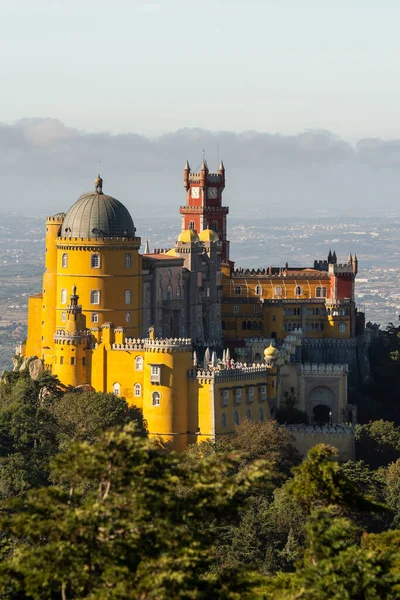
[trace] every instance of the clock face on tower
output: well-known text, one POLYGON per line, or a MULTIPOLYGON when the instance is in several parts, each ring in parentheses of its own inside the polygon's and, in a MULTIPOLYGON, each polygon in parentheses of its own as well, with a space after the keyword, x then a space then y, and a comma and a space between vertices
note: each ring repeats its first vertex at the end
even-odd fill
POLYGON ((200 188, 198 187, 192 187, 191 190, 191 197, 197 199, 200 197, 200 188))
POLYGON ((208 188, 208 198, 211 199, 216 199, 218 196, 218 189, 215 187, 212 187, 208 188))

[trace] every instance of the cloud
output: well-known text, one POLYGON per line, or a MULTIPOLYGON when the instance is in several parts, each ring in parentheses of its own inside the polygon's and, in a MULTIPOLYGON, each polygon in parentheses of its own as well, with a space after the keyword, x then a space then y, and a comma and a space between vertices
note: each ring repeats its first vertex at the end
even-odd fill
POLYGON ((227 131, 213 132, 201 129, 183 129, 152 139, 133 133, 115 135, 108 132, 88 133, 67 126, 55 118, 23 119, 12 125, 0 125, 0 182, 3 198, 7 199, 2 209, 12 205, 17 210, 36 210, 50 212, 67 209, 79 194, 91 188, 93 179, 97 173, 97 162, 101 160, 105 189, 123 201, 136 214, 169 206, 172 215, 185 200, 182 184, 182 169, 187 157, 194 170, 201 162, 203 148, 210 168, 215 170, 222 156, 227 170, 226 200, 237 213, 244 208, 286 214, 288 210, 296 214, 324 210, 338 214, 380 210, 397 211, 400 180, 400 140, 362 139, 355 146, 326 130, 310 130, 294 135, 275 134, 252 131, 237 133, 227 131))

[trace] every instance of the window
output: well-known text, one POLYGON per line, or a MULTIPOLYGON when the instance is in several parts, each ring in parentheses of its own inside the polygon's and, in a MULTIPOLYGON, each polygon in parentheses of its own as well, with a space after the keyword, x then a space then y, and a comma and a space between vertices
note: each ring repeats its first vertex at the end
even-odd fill
POLYGON ((235 395, 236 404, 240 404, 241 403, 242 395, 242 391, 241 389, 237 389, 235 395))
POLYGON ((63 365, 64 361, 64 357, 62 355, 60 358, 60 365, 63 365))
POLYGON ((142 388, 140 384, 138 382, 134 387, 134 397, 140 397, 142 394, 142 388))
POLYGON ((158 289, 158 301, 161 302, 162 302, 163 298, 163 291, 161 285, 158 289))
POLYGON ((82 366, 86 366, 86 357, 82 357, 82 366))
POLYGON ((234 414, 234 425, 237 426, 239 425, 239 415, 238 411, 235 411, 234 414))
POLYGON ((147 288, 146 291, 146 302, 147 304, 150 303, 151 296, 151 292, 149 288, 147 288))
POLYGON ((63 253, 62 258, 62 268, 67 268, 68 266, 68 255, 67 253, 63 253))
POLYGON ((99 268, 100 266, 100 255, 98 254, 92 254, 91 257, 91 268, 99 268))
POLYGON ((234 306, 233 308, 233 312, 235 313, 239 313, 239 306, 234 306))
POLYGON ((272 321, 275 322, 276 320, 276 315, 272 315, 272 321))
POLYGON ((240 286, 237 286, 234 288, 234 292, 236 296, 240 296, 242 292, 242 290, 240 286))
POLYGON ((113 394, 116 396, 120 396, 120 384, 118 383, 114 383, 113 386, 113 394))
POLYGON ((126 323, 130 323, 131 319, 131 314, 130 312, 126 312, 125 315, 125 321, 126 323))
POLYGON ((302 295, 303 293, 301 286, 295 286, 295 295, 298 296, 302 295))
POLYGON ((62 322, 65 322, 66 320, 66 312, 62 312, 62 322))
POLYGON ((254 306, 254 313, 259 314, 260 312, 260 307, 258 306, 254 306))
POLYGON ((67 300, 67 291, 66 289, 62 289, 61 292, 61 302, 62 304, 66 304, 67 300))
POLYGON ((170 301, 173 299, 173 289, 171 285, 168 285, 167 292, 167 300, 170 301))
POLYGON ((275 295, 280 296, 282 295, 282 287, 280 286, 276 286, 275 289, 275 295))
POLYGON ((339 331, 342 333, 346 332, 346 323, 342 322, 339 325, 339 331))
POLYGON ((152 405, 155 406, 159 406, 160 404, 160 398, 161 396, 159 392, 157 391, 156 391, 152 393, 152 405))
POLYGON ((262 422, 264 421, 264 416, 263 409, 261 406, 259 409, 259 421, 262 422))
POLYGON ((131 268, 132 264, 132 255, 130 253, 126 253, 128 254, 125 254, 125 268, 131 268))
POLYGON ((218 232, 218 222, 215 220, 213 220, 212 223, 212 230, 215 230, 213 231, 218 232))
POLYGON ((176 292, 176 298, 179 299, 181 298, 181 289, 180 285, 177 285, 176 292))
POLYGON ((91 318, 92 323, 98 323, 99 321, 99 314, 97 313, 92 313, 91 318))
POLYGON ((75 357, 71 357, 71 365, 74 366, 75 366, 75 357))
POLYGON ((244 321, 242 323, 242 330, 246 330, 247 328, 247 323, 248 322, 244 321))
POLYGON ((168 271, 168 279, 171 280, 172 276, 172 271, 170 268, 168 271))
POLYGON ((257 285, 255 289, 255 294, 258 296, 262 296, 263 291, 261 286, 259 285, 257 285))
POLYGON ((317 298, 321 297, 326 298, 327 296, 327 288, 325 287, 316 287, 316 296, 317 298))
POLYGON ((227 423, 226 414, 224 413, 222 413, 221 418, 221 422, 222 428, 226 428, 227 423))
POLYGON ((260 395, 262 401, 266 400, 267 394, 267 389, 266 385, 262 385, 260 391, 261 392, 260 395))
POLYGON ((189 228, 190 230, 194 230, 195 228, 195 223, 194 221, 190 221, 189 224, 189 228))
POLYGON ((250 403, 254 401, 254 387, 250 387, 248 390, 248 400, 250 403))
POLYGON ((100 291, 98 290, 92 290, 90 293, 90 303, 93 304, 99 304, 100 302, 100 291))
POLYGON ((131 304, 131 291, 126 289, 124 297, 125 299, 125 304, 131 304))
POLYGON ((251 415, 251 409, 247 409, 246 414, 246 419, 249 421, 251 421, 252 416, 251 415))
POLYGON ((229 400, 229 390, 224 390, 223 393, 223 406, 228 406, 229 400))
POLYGON ((160 376, 161 370, 159 365, 153 365, 151 366, 151 370, 150 381, 153 383, 160 383, 160 376))
POLYGON ((143 369, 143 359, 141 356, 137 356, 135 359, 135 370, 138 371, 142 371, 143 369))

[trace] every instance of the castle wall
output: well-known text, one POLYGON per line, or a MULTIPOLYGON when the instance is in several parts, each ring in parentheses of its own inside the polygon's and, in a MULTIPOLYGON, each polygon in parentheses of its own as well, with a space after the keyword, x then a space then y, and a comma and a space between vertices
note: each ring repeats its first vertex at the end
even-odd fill
POLYGON ((341 425, 322 427, 316 427, 297 425, 286 426, 295 439, 294 444, 302 456, 306 456, 309 450, 313 447, 319 444, 325 444, 333 446, 338 450, 340 461, 344 462, 350 460, 354 461, 356 457, 355 452, 355 443, 354 430, 352 427, 341 425))

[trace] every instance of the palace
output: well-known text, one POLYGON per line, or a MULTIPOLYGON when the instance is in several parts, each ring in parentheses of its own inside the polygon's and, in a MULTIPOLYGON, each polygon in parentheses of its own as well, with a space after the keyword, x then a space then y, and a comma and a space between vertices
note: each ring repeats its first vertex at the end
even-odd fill
POLYGON ((347 378, 357 367, 357 336, 363 324, 354 302, 354 285, 358 267, 357 257, 349 256, 345 264, 338 263, 335 253, 309 267, 266 267, 258 270, 237 268, 230 258, 230 246, 227 234, 228 207, 221 205, 225 184, 225 169, 222 161, 217 173, 210 173, 204 159, 199 173, 192 173, 188 162, 184 169, 185 205, 181 207, 181 231, 173 248, 140 251, 141 244, 130 213, 119 201, 103 192, 103 180, 98 175, 93 192, 84 193, 68 211, 47 218, 45 267, 42 292, 29 298, 27 342, 21 351, 27 361, 35 356, 68 387, 111 392, 142 408, 151 435, 160 435, 173 447, 180 450, 190 443, 232 432, 243 419, 262 420, 270 417, 289 396, 296 399, 297 408, 306 412, 310 422, 331 425, 356 420, 355 408, 347 403, 347 378))

